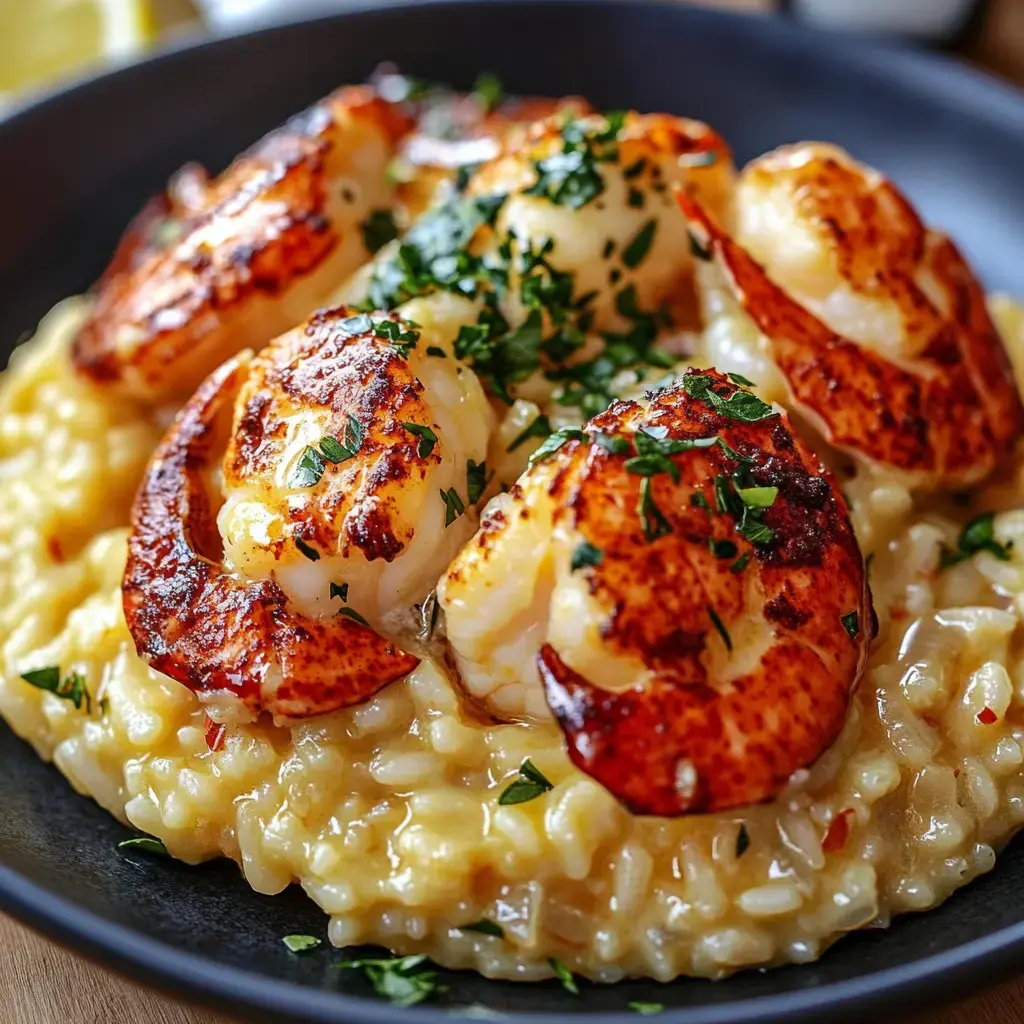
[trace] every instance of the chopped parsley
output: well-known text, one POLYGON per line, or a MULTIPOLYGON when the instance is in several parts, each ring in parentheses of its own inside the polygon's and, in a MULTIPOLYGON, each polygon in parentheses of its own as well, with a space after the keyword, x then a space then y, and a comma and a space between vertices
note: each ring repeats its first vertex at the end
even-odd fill
POLYGON ((657 221, 652 218, 641 227, 633 238, 624 248, 621 255, 621 259, 624 265, 630 269, 635 269, 644 260, 647 255, 653 240, 657 226, 657 221))
POLYGON ((745 551, 730 567, 730 572, 737 575, 743 572, 750 560, 750 553, 745 551))
POLYGON ((655 502, 651 492, 651 477, 644 477, 641 481, 637 510, 645 539, 649 543, 672 532, 671 525, 655 502))
POLYGON ((730 372, 726 374, 735 384, 746 387, 752 387, 757 386, 751 380, 737 373, 730 372))
POLYGON ((318 947, 322 944, 322 940, 309 935, 295 934, 284 936, 281 941, 290 952, 297 954, 309 951, 318 947))
POLYGON ((731 638, 722 621, 713 607, 709 605, 707 608, 709 616, 722 639, 728 652, 733 650, 731 638))
POLYGON ((738 860, 741 856, 746 852, 750 845, 750 838, 745 823, 741 823, 736 839, 735 850, 735 855, 738 860))
POLYGON ((330 598, 339 598, 344 602, 348 601, 349 583, 347 582, 340 585, 330 582, 329 591, 330 598))
POLYGON ((485 490, 489 479, 486 461, 479 464, 470 458, 467 462, 467 496, 468 504, 475 505, 480 499, 485 490))
POLYGON ((305 541, 302 537, 296 535, 295 540, 296 547, 309 560, 315 562, 319 560, 321 556, 319 552, 305 541))
POLYGON ((776 415, 771 406, 764 402, 751 392, 740 389, 735 390, 731 395, 723 396, 716 388, 717 382, 714 377, 702 374, 686 374, 681 380, 682 387, 691 397, 708 402, 718 413, 728 418, 741 422, 750 423, 757 422, 776 415))
POLYGON ((438 987, 436 972, 429 969, 427 954, 415 954, 410 956, 374 959, 359 959, 339 962, 335 965, 341 969, 360 969, 377 994, 387 999, 396 1006, 405 1007, 420 1003, 436 994, 438 987))
POLYGON ((518 771, 519 778, 509 784, 499 796, 498 803, 503 806, 512 805, 526 802, 534 799, 553 789, 553 785, 527 757, 522 763, 518 771))
POLYGON ((994 529, 994 512, 987 512, 972 519, 963 529, 958 539, 957 550, 952 550, 945 546, 941 547, 940 568, 944 569, 963 561, 981 551, 987 551, 1000 561, 1009 561, 1014 542, 1003 544, 996 539, 994 529))
POLYGON ((623 169, 623 175, 628 181, 640 176, 643 172, 647 165, 647 157, 640 157, 634 163, 623 169))
POLYGON ((625 113, 617 112, 605 115, 605 128, 598 129, 570 117, 562 127, 562 145, 560 151, 535 163, 536 182, 525 190, 526 194, 545 198, 553 204, 578 209, 588 204, 605 191, 605 181, 599 170, 599 164, 618 160, 618 148, 616 141, 625 119, 625 113))
POLYGON ((343 607, 338 613, 338 615, 348 618, 363 626, 369 627, 369 622, 360 614, 350 607, 343 607))
POLYGON ((138 851, 165 858, 170 856, 163 841, 154 837, 146 836, 140 836, 121 841, 117 845, 118 850, 138 851))
POLYGON ((464 514, 465 510, 465 505, 455 488, 451 487, 446 491, 442 489, 439 492, 442 500, 445 506, 445 519, 444 524, 445 528, 449 527, 455 520, 464 514))
POLYGON ((732 541, 726 540, 718 540, 713 537, 708 537, 708 545, 711 552, 715 557, 720 559, 733 558, 737 555, 737 547, 732 541))
POLYGON ((565 990, 571 994, 578 996, 580 994, 578 986, 572 973, 562 962, 555 958, 549 958, 550 964, 557 978, 565 990))
POLYGON ((709 249, 704 247, 698 239, 692 232, 688 231, 688 237, 691 254, 696 258, 706 262, 710 261, 712 257, 709 249))
POLYGON ((461 327, 455 342, 455 356, 468 360, 493 393, 508 404, 513 403, 508 386, 528 378, 539 367, 543 341, 543 318, 540 309, 532 309, 518 327, 510 329, 498 311, 485 308, 481 314, 486 322, 461 327))
POLYGON ((352 458, 358 453, 362 446, 364 438, 364 428, 358 419, 349 413, 341 440, 331 435, 324 436, 318 443, 319 453, 325 460, 334 464, 338 464, 352 458))
POLYGON ((601 448, 611 454, 616 455, 626 455, 630 453, 631 449, 630 442, 625 437, 598 432, 594 437, 594 442, 601 448))
POLYGON ((474 923, 461 926, 459 930, 475 932, 491 936, 502 938, 504 937, 504 931, 502 927, 495 922, 488 919, 482 919, 474 923))
POLYGON ((531 455, 528 463, 530 467, 550 457, 571 440, 578 440, 582 441, 586 439, 586 435, 582 429, 571 427, 566 427, 551 433, 548 437, 531 455))
POLYGON ((489 113, 494 110, 501 104, 503 97, 503 87, 499 78, 492 73, 480 73, 475 81, 472 94, 484 111, 489 113))
POLYGON ((848 634, 852 639, 856 639, 860 634, 859 616, 857 611, 855 610, 841 616, 841 623, 848 634))
POLYGON ((603 259, 608 259, 613 253, 616 247, 616 243, 615 240, 609 237, 606 241, 602 253, 603 259))
POLYGON ((417 448, 417 455, 421 458, 425 458, 430 455, 438 441, 436 433, 430 428, 426 426, 410 422, 403 422, 402 425, 404 430, 413 435, 420 438, 417 448))
POLYGON ((410 321, 408 329, 397 321, 382 319, 375 322, 374 327, 374 335, 379 338, 389 340, 402 358, 407 359, 411 350, 416 347, 420 337, 420 333, 413 329, 410 321))
POLYGON ((707 511, 711 511, 711 506, 703 492, 697 491, 690 495, 690 504, 692 507, 701 509, 707 511))
POLYGON ((59 667, 52 666, 21 673, 20 678, 33 687, 51 693, 60 698, 71 702, 76 710, 80 710, 84 703, 87 713, 91 713, 91 698, 86 685, 85 677, 80 673, 72 671, 62 678, 59 667))
POLYGON ((664 1011, 664 1004, 657 1002, 635 1001, 631 1001, 627 1004, 629 1009, 633 1012, 643 1016, 648 1016, 660 1014, 664 1011))
POLYGON ((290 473, 287 482, 289 487, 297 488, 312 487, 321 480, 325 470, 325 463, 319 452, 311 446, 306 446, 299 460, 290 473))
POLYGON ((429 356, 441 358, 447 358, 447 354, 445 350, 437 346, 428 346, 425 353, 429 356))
POLYGON ((531 438, 546 438, 553 432, 548 417, 544 415, 538 415, 507 447, 508 452, 514 451, 531 438))
POLYGON ((628 189, 627 198, 627 205, 632 208, 643 208, 645 201, 643 192, 634 187, 628 189))
POLYGON ((398 236, 398 231, 392 211, 385 209, 372 210, 367 218, 360 226, 365 246, 369 253, 374 254, 398 236))
POLYGON ((574 572, 581 568, 600 566, 603 560, 603 551, 584 539, 573 552, 569 569, 574 572))
POLYGON ((737 487, 736 492, 744 506, 755 508, 768 508, 773 505, 778 495, 778 488, 773 486, 767 487, 756 486, 747 488, 737 487))

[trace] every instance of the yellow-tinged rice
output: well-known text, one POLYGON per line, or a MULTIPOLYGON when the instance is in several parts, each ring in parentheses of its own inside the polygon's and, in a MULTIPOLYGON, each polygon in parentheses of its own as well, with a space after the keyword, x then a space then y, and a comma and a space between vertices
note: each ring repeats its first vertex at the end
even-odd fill
MULTIPOLYGON (((774 803, 730 814, 668 820, 630 817, 604 789, 570 766, 556 726, 484 725, 467 715, 443 670, 428 663, 360 708, 287 729, 260 724, 230 729, 222 751, 207 749, 202 708, 188 690, 148 670, 136 656, 122 617, 119 588, 130 500, 160 430, 138 411, 77 381, 67 362, 67 342, 82 314, 82 300, 71 300, 52 312, 35 339, 18 351, 0 391, 0 713, 81 791, 190 862, 224 854, 238 860, 254 889, 273 894, 296 880, 329 915, 332 942, 378 942, 401 952, 424 951, 440 963, 518 979, 545 978, 553 955, 573 970, 604 982, 639 974, 667 980, 681 973, 720 976, 741 967, 813 959, 843 932, 932 906, 994 864, 995 851, 1024 820, 1024 659, 1016 636, 1024 607, 1024 511, 1007 511, 995 519, 998 537, 1017 541, 1009 563, 985 554, 939 574, 939 543, 953 543, 965 513, 938 514, 934 498, 915 504, 904 490, 881 479, 850 484, 858 536, 874 557, 872 579, 882 632, 839 741, 774 803), (84 673, 92 700, 91 714, 20 681, 19 673, 51 664, 84 673), (553 792, 528 803, 500 808, 496 798, 527 756, 556 784, 553 792), (459 929, 485 916, 502 923, 505 939, 459 929), (736 845, 742 827, 750 847, 736 845)), ((1024 333, 1016 306, 995 305, 1017 365, 1024 366, 1024 333)), ((1019 492, 1018 470, 986 486, 982 499, 1009 509, 1019 492)))

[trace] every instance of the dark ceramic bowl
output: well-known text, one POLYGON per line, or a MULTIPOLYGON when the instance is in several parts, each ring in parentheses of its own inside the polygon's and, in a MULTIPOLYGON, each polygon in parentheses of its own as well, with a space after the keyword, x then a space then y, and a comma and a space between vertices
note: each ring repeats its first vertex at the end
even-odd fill
MULTIPOLYGON (((0 338, 9 348, 60 297, 87 287, 101 271, 123 224, 180 163, 196 158, 215 168, 280 120, 340 82, 358 81, 385 58, 413 73, 467 86, 481 68, 494 70, 513 91, 586 94, 596 105, 684 113, 708 120, 731 141, 741 162, 786 140, 833 139, 895 177, 931 220, 946 226, 968 251, 988 286, 1024 292, 1024 102, 1017 94, 963 68, 900 50, 801 30, 791 24, 702 12, 675 3, 495 0, 383 7, 177 50, 56 95, 0 123, 0 338)), ((639 1019, 627 1010, 629 1000, 661 1002, 666 1024, 787 1021, 860 1017, 872 1009, 960 996, 1011 971, 1024 951, 1024 844, 1009 847, 995 870, 930 914, 899 919, 889 930, 851 935, 813 965, 747 973, 721 983, 685 979, 667 986, 641 981, 603 988, 585 984, 576 998, 553 983, 526 985, 486 981, 472 974, 445 972, 446 990, 437 1004, 402 1010, 374 1000, 360 979, 330 966, 337 954, 290 955, 279 940, 287 932, 324 933, 324 915, 296 889, 272 900, 250 892, 233 864, 217 863, 198 868, 116 852, 124 830, 0 725, 0 907, 89 956, 176 994, 232 1010, 250 1020, 380 1023, 450 1020, 459 1007, 479 1003, 516 1018, 553 1022, 578 1013, 620 1023, 639 1019)))

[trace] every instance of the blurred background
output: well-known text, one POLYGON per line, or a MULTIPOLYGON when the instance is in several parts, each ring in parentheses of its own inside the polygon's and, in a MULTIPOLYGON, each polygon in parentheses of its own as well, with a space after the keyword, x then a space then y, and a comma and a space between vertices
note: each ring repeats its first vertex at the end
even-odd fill
MULTIPOLYGON (((345 8, 347 0, 0 0, 0 110, 37 92, 103 66, 132 60, 153 48, 200 32, 219 34, 243 31, 262 24, 345 8)), ((1019 83, 1024 83, 1024 0, 673 0, 799 19, 848 31, 906 39, 917 45, 944 48, 1019 83)))

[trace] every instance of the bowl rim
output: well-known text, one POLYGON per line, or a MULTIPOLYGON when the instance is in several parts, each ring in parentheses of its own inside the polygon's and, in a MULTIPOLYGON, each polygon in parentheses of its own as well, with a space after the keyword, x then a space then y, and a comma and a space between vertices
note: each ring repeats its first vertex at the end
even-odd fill
MULTIPOLYGON (((187 31, 138 60, 117 60, 98 73, 93 69, 9 104, 0 115, 0 146, 4 131, 33 117, 37 110, 131 74, 143 66, 172 62, 182 54, 244 45, 251 38, 290 32, 311 24, 349 21, 365 15, 481 6, 535 8, 557 6, 584 9, 602 6, 627 11, 641 5, 693 23, 730 23, 739 35, 752 31, 772 39, 829 46, 831 60, 850 75, 869 75, 896 88, 916 91, 973 119, 998 122, 999 131, 1024 134, 1024 90, 949 56, 916 50, 906 45, 806 26, 778 17, 688 6, 675 0, 348 0, 341 11, 267 21, 238 33, 212 35, 187 31)), ((310 987, 206 959, 112 921, 60 897, 0 862, 0 910, 62 945, 110 969, 181 999, 183 995, 227 1012, 247 1011, 267 1020, 303 1020, 318 1024, 358 1021, 362 1024, 451 1024, 453 1008, 422 1005, 410 1009, 354 994, 310 987)), ((774 994, 748 996, 718 1004, 667 1008, 657 1018, 667 1024, 769 1024, 818 1018, 825 1010, 834 1022, 873 1008, 912 1003, 916 1009, 951 995, 958 999, 1015 973, 1024 947, 1024 920, 952 949, 842 981, 774 994)), ((540 1024, 564 1024, 566 1014, 511 1012, 504 1019, 540 1024)), ((617 1010, 585 1014, 608 1024, 635 1024, 636 1014, 617 1010)))

